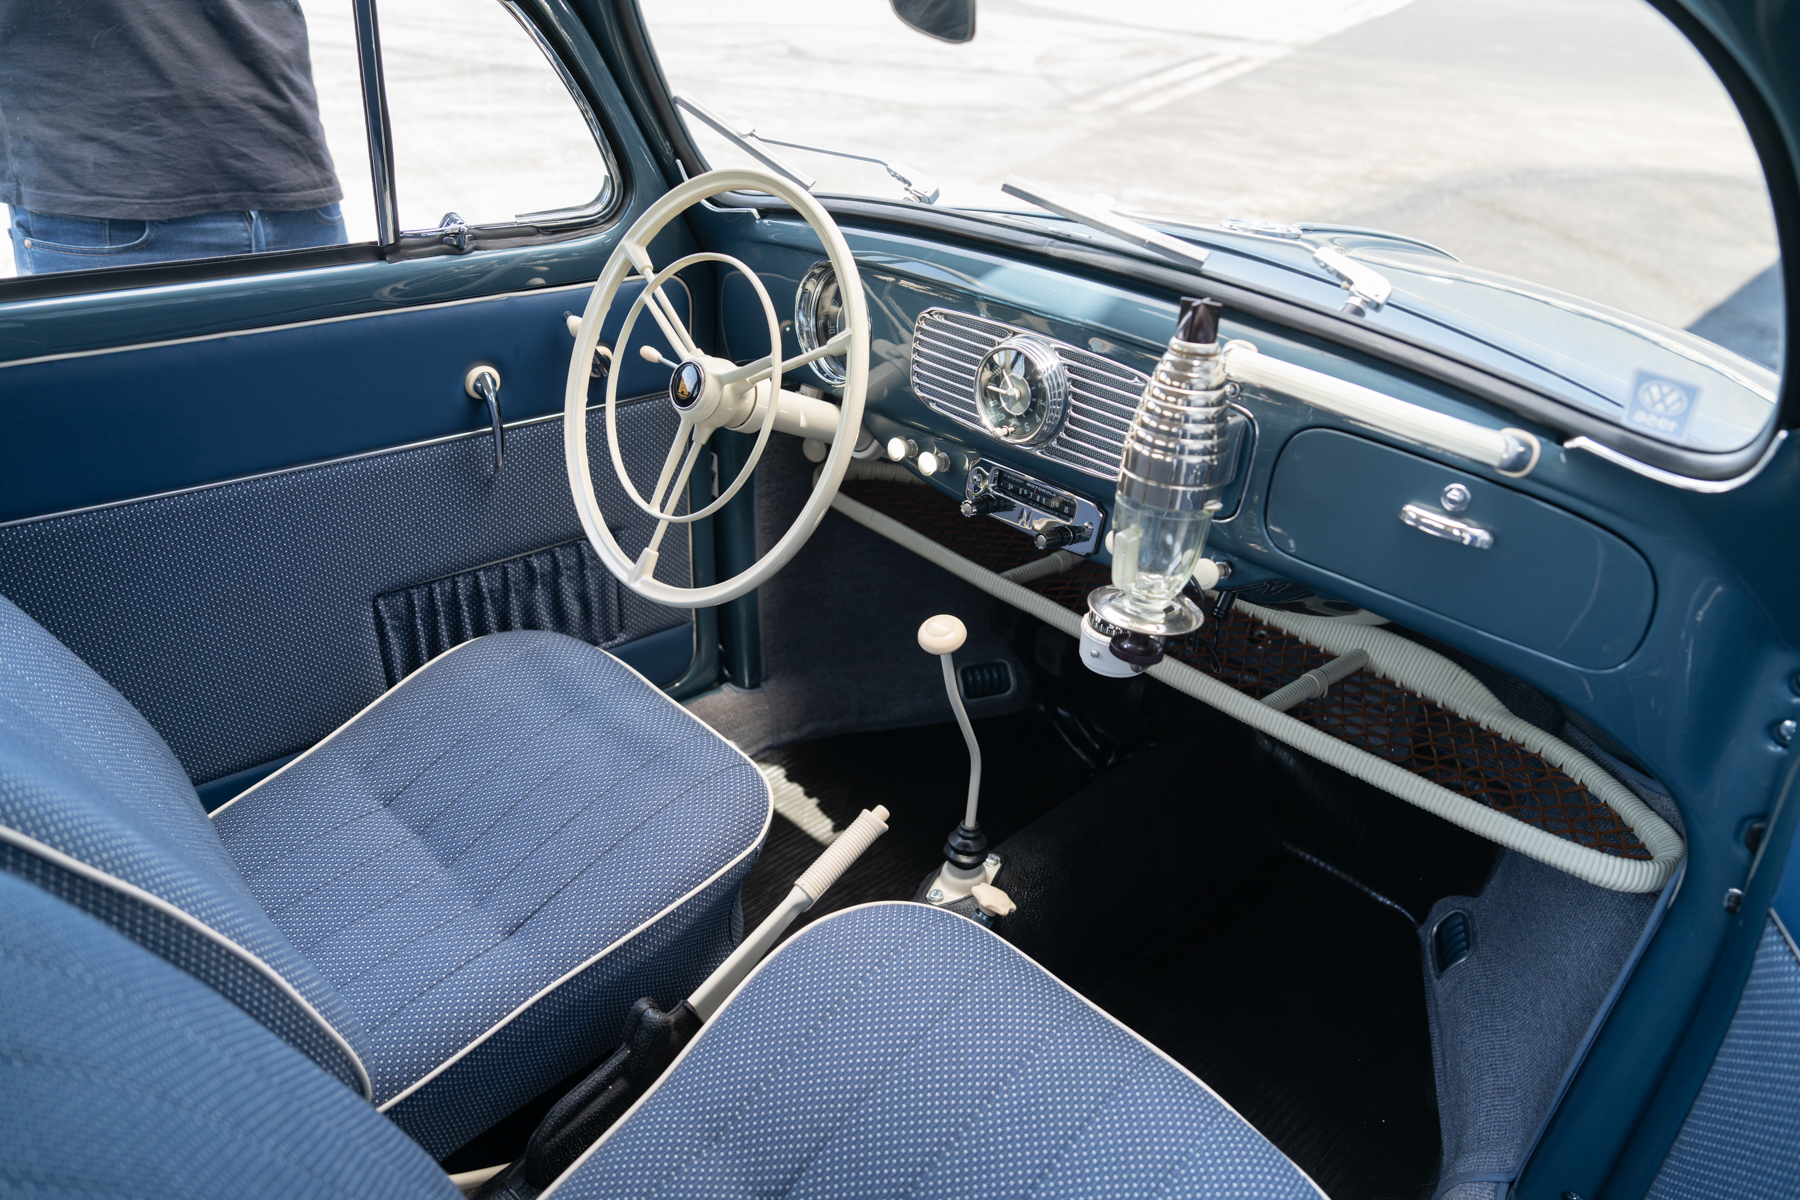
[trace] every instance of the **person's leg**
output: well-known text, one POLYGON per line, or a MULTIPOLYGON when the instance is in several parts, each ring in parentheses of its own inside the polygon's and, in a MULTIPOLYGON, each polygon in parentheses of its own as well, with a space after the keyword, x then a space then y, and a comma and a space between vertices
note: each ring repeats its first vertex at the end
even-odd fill
POLYGON ((261 251, 275 251, 322 247, 347 243, 344 220, 339 203, 334 203, 316 208, 296 211, 259 211, 254 214, 256 250, 261 251))
POLYGON ((149 243, 149 222, 116 220, 37 212, 15 207, 10 228, 18 274, 24 275, 99 268, 143 261, 140 256, 149 243))
POLYGON ((347 241, 340 205, 334 203, 316 208, 289 212, 226 211, 158 221, 134 221, 15 210, 11 229, 18 273, 25 275, 339 245, 347 241))
POLYGON ((15 260, 20 275, 101 268, 251 253, 250 214, 242 212, 211 213, 160 221, 108 219, 14 209, 15 260))

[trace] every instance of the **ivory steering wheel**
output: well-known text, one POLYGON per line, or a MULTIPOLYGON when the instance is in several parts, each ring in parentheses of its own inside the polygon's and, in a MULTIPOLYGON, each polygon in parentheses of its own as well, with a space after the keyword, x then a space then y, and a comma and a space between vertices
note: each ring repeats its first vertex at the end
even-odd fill
POLYGON ((577 328, 565 393, 565 456, 573 498, 586 535, 608 570, 634 592, 660 604, 683 608, 713 607, 748 593, 769 579, 796 554, 824 517, 841 484, 861 429, 869 362, 869 323, 860 276, 840 229, 811 194, 764 170, 715 169, 664 193, 625 233, 594 287, 577 328), (817 234, 836 273, 844 317, 843 329, 816 350, 782 361, 780 319, 761 281, 747 265, 728 255, 706 252, 689 255, 657 270, 646 249, 670 222, 692 205, 724 192, 741 189, 768 193, 792 205, 817 234), (678 587, 653 578, 660 547, 670 526, 687 524, 716 513, 745 486, 775 430, 830 444, 818 481, 794 522, 767 554, 735 577, 704 587, 678 587), (618 381, 636 321, 646 311, 681 359, 673 364, 648 346, 641 356, 673 368, 667 397, 678 416, 678 428, 649 499, 640 495, 625 467, 616 425, 618 381), (662 288, 676 272, 700 262, 720 262, 741 271, 759 298, 768 322, 770 353, 742 366, 699 350, 662 288), (612 464, 626 496, 657 523, 648 544, 635 560, 623 551, 608 528, 595 495, 588 461, 587 396, 600 329, 622 285, 635 278, 646 284, 626 314, 613 353, 614 368, 607 374, 605 417, 612 464), (697 511, 677 514, 690 477, 712 434, 721 429, 757 435, 744 467, 714 501, 697 511), (827 355, 847 358, 840 404, 780 389, 782 374, 827 355))

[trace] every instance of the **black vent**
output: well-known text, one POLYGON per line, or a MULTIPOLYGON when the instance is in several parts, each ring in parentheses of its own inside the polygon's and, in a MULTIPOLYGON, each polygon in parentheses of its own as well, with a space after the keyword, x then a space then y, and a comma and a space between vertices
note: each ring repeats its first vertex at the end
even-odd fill
POLYGON ((1440 976, 1451 967, 1469 957, 1473 948, 1473 930, 1472 921, 1468 914, 1460 910, 1455 910, 1444 916, 1438 923, 1433 934, 1433 946, 1436 972, 1440 976))
POLYGON ((989 663, 967 665, 960 668, 961 687, 964 698, 970 701, 1006 695, 1013 690, 1013 677, 1008 663, 1002 661, 989 663))
POLYGON ((389 687, 450 647, 490 633, 524 629, 561 632, 600 646, 618 641, 622 632, 620 586, 583 538, 375 597, 374 612, 379 644, 389 687))

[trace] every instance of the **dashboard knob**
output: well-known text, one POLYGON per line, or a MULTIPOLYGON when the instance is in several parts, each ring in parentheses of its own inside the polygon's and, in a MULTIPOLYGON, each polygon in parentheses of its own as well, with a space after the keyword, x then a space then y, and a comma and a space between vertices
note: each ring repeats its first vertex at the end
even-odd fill
POLYGON ((1088 536, 1089 528, 1085 525, 1080 526, 1064 524, 1050 527, 1038 533, 1034 539, 1035 546, 1041 550, 1052 550, 1081 541, 1088 536))
POLYGON ((986 493, 963 500, 961 510, 965 517, 973 517, 1013 507, 1013 502, 991 493, 986 493))

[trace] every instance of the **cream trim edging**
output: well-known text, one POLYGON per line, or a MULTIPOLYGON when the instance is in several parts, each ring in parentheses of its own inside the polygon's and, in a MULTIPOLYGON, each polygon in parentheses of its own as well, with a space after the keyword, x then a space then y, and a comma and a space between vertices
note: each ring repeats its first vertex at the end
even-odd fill
POLYGON ((364 1100, 373 1100, 372 1083, 360 1057, 343 1036, 275 969, 259 957, 173 904, 147 891, 80 861, 7 826, 0 826, 0 841, 5 841, 56 866, 144 904, 187 926, 242 960, 267 979, 313 1020, 343 1052, 354 1066, 364 1100))
POLYGON ((1667 869, 1654 886, 1659 889, 1686 852, 1681 836, 1622 783, 1569 744, 1511 713, 1475 676, 1447 658, 1378 626, 1341 624, 1333 618, 1295 614, 1242 603, 1248 613, 1335 655, 1362 648, 1369 656, 1372 669, 1409 690, 1534 752, 1574 779, 1609 806, 1652 853, 1652 863, 1667 862, 1667 869))
MULTIPOLYGON (((1248 1129, 1255 1129, 1235 1108, 1198 1076, 1109 1013, 1078 992, 1031 957, 990 930, 956 914, 929 906, 902 901, 875 901, 854 905, 825 915, 766 956, 725 999, 707 1021, 645 1093, 539 1195, 538 1200, 545 1200, 568 1179, 668 1081, 673 1077, 683 1061, 717 1024, 732 1002, 754 982, 759 974, 783 953, 787 946, 830 922, 865 909, 895 907, 918 908, 944 919, 975 925, 984 935, 1001 940, 1006 949, 1038 969, 1083 1005, 1195 1083, 1248 1129)), ((1330 1200, 1321 1187, 1297 1164, 1287 1160, 1324 1200, 1330 1200)))
MULTIPOLYGON (((1338 628, 1324 649, 1340 654, 1351 648, 1365 648, 1379 671, 1456 712, 1458 703, 1472 710, 1461 714, 1511 738, 1515 727, 1530 734, 1516 739, 1572 775, 1611 805, 1654 854, 1650 861, 1617 858, 1565 840, 1489 808, 1269 707, 1182 663, 1167 658, 1148 670, 1147 674, 1299 750, 1463 828, 1603 888, 1624 892, 1653 892, 1665 884, 1686 852, 1680 837, 1636 797, 1573 748, 1510 716, 1483 686, 1440 655, 1414 647, 1429 659, 1401 655, 1385 642, 1374 648, 1362 639, 1375 632, 1399 642, 1398 636, 1368 625, 1338 628), (1418 667, 1423 680, 1402 679, 1388 673, 1400 662, 1418 667)), ((1079 636, 1079 615, 982 567, 867 506, 840 494, 832 506, 858 523, 1071 636, 1079 636)), ((1325 637, 1281 622, 1329 622, 1328 618, 1307 618, 1246 606, 1248 611, 1310 641, 1325 637)))

